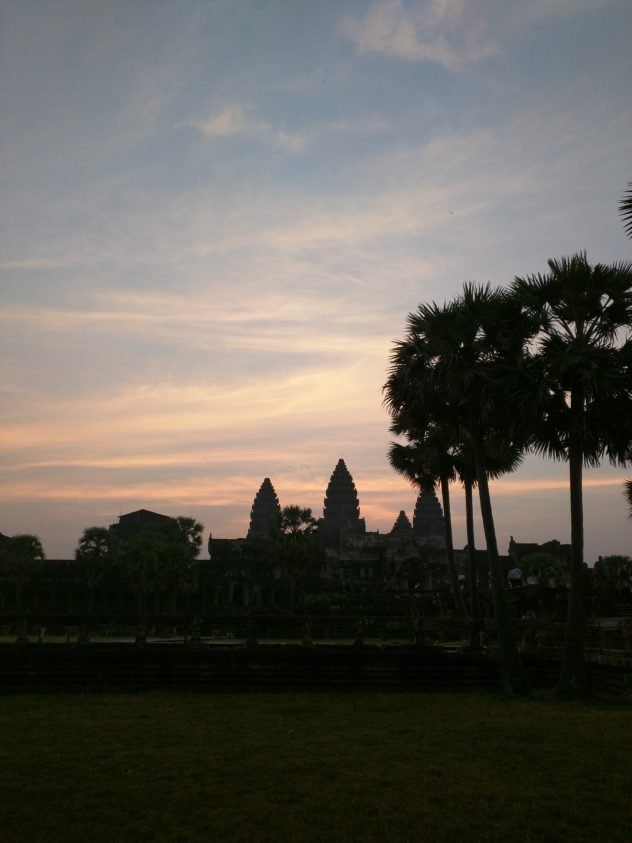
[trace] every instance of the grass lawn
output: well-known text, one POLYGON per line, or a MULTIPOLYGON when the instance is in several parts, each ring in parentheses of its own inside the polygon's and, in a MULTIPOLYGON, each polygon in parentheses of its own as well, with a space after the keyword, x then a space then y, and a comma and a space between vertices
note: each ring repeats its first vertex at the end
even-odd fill
POLYGON ((18 695, 0 697, 0 842, 5 843, 97 843, 279 841, 398 841, 503 841, 531 841, 613 843, 632 841, 632 708, 621 704, 564 704, 546 699, 517 701, 491 695, 336 694, 281 694, 203 695, 158 693, 133 695, 18 695))

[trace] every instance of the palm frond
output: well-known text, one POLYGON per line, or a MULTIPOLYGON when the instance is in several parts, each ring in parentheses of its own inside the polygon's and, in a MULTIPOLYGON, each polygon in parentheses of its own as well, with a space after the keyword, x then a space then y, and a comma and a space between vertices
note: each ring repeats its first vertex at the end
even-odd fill
POLYGON ((632 481, 625 481, 624 486, 623 493, 629 508, 628 517, 632 519, 632 481))
POLYGON ((618 209, 626 233, 628 237, 632 238, 632 182, 628 182, 628 187, 624 194, 618 209))

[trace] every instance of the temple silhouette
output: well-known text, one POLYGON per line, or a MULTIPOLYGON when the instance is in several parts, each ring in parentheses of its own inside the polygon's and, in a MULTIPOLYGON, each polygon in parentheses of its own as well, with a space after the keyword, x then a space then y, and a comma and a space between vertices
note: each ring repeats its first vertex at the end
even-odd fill
POLYGON ((280 525, 281 509, 278 498, 269 478, 265 478, 253 502, 247 539, 251 541, 265 540, 280 525))
MULTIPOLYGON (((365 597, 372 594, 405 591, 415 587, 432 588, 447 582, 443 511, 433 490, 422 490, 416 501, 412 523, 404 511, 399 512, 389 533, 367 530, 365 519, 361 515, 359 495, 352 476, 344 460, 340 457, 332 473, 324 495, 322 517, 319 521, 317 546, 301 572, 303 597, 308 600, 335 599, 335 595, 365 597)), ((279 531, 282 508, 270 477, 266 477, 254 497, 246 539, 209 539, 209 553, 214 580, 212 600, 214 605, 238 605, 261 606, 287 602, 286 582, 290 573, 283 551, 274 543, 279 531)))
MULTIPOLYGON (((220 539, 209 536, 207 557, 202 556, 195 561, 195 587, 183 590, 160 584, 152 585, 152 603, 156 608, 168 602, 175 612, 201 612, 217 608, 291 607, 346 606, 366 607, 390 604, 415 592, 449 593, 443 510, 433 489, 424 489, 417 495, 411 519, 403 509, 397 515, 389 532, 367 530, 354 480, 343 458, 338 459, 326 488, 317 530, 304 539, 282 534, 282 507, 270 477, 264 478, 253 500, 246 537, 220 539)), ((94 585, 88 589, 89 570, 81 560, 45 559, 21 587, 25 606, 56 612, 83 611, 89 602, 101 612, 132 612, 138 604, 138 597, 115 556, 94 585)), ((144 508, 120 516, 109 529, 116 544, 166 525, 173 519, 144 508)), ((543 545, 518 543, 512 538, 509 556, 501 558, 507 572, 535 553, 544 553, 566 561, 570 548, 555 541, 543 545)), ((6 577, 0 590, 0 608, 16 605, 16 584, 6 577)), ((488 566, 486 550, 476 550, 478 585, 485 590, 488 585, 488 566)), ((466 568, 466 550, 456 551, 457 563, 466 568)), ((0 535, 0 543, 9 539, 0 535)))
POLYGON ((325 495, 322 526, 323 542, 326 546, 339 548, 342 535, 364 535, 366 531, 365 521, 360 516, 359 500, 353 479, 343 459, 340 458, 331 476, 325 495))

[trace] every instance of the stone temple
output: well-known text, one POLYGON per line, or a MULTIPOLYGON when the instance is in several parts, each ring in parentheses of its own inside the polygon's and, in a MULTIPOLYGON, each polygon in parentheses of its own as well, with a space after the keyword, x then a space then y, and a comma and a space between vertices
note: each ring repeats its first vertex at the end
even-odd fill
MULTIPOLYGON (((417 587, 428 589, 447 582, 443 515, 440 503, 433 491, 422 491, 417 499, 412 520, 404 511, 400 512, 389 532, 369 531, 361 514, 359 493, 344 459, 340 458, 334 468, 325 492, 322 516, 319 522, 320 547, 302 575, 302 591, 312 599, 336 604, 341 601, 381 600, 380 595, 410 594, 417 587)), ((288 560, 278 553, 279 543, 267 541, 279 528, 282 508, 270 478, 265 478, 253 501, 247 538, 237 539, 212 539, 208 547, 213 564, 208 573, 213 605, 244 605, 248 606, 287 605, 291 600, 290 584, 294 575, 288 566, 288 560)), ((287 503, 300 505, 300 500, 287 503)))
POLYGON ((415 536, 437 547, 445 547, 444 517, 441 506, 434 489, 422 489, 417 499, 413 519, 413 529, 415 536))
MULTIPOLYGON (((331 476, 325 494, 322 520, 320 526, 320 534, 328 555, 343 554, 344 549, 374 544, 380 534, 367 532, 365 519, 361 517, 358 492, 351 474, 344 461, 340 457, 331 476)), ((423 489, 417 498, 412 523, 403 509, 399 514, 388 536, 390 541, 408 542, 413 541, 419 546, 445 548, 443 511, 434 489, 423 489)), ((281 507, 270 478, 265 478, 254 499, 251 511, 247 541, 261 541, 267 539, 278 527, 281 515, 281 507)))
MULTIPOLYGON (((330 583, 328 587, 350 589, 355 593, 377 588, 397 590, 410 588, 419 582, 429 587, 432 579, 441 578, 445 565, 444 519, 441 505, 433 490, 423 490, 417 498, 412 523, 404 511, 400 512, 390 532, 367 531, 365 519, 361 517, 359 496, 352 476, 344 460, 340 457, 332 473, 325 493, 323 511, 319 532, 322 541, 323 553, 320 575, 321 584, 330 583)), ((270 479, 266 477, 253 502, 247 542, 255 547, 268 537, 278 524, 281 508, 270 479)), ((265 559, 264 544, 260 547, 265 559)))
POLYGON ((247 539, 260 541, 269 538, 279 526, 281 517, 281 509, 278 498, 270 479, 265 478, 253 502, 247 539))
POLYGON ((413 537, 413 527, 411 524, 409 519, 404 510, 401 510, 389 534, 392 537, 405 539, 409 539, 413 537))
POLYGON ((340 458, 331 476, 325 495, 322 529, 323 541, 326 547, 339 548, 342 534, 364 534, 366 530, 365 520, 360 517, 360 509, 358 496, 354 482, 344 460, 340 458))

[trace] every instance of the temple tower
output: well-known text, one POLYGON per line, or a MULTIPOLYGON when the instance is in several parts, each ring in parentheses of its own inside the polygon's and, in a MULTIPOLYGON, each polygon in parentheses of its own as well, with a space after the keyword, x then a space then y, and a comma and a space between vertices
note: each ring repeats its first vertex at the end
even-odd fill
POLYGON ((401 510, 389 534, 391 537, 403 539, 408 538, 412 538, 413 534, 413 528, 407 515, 404 510, 401 510))
POLYGON ((261 540, 269 538, 274 531, 279 528, 281 515, 281 508, 275 491, 269 478, 265 478, 254 499, 251 511, 250 522, 247 539, 252 540, 261 540))
POLYGON ((444 518, 441 506, 434 489, 422 489, 418 497, 415 508, 413 522, 413 529, 416 538, 421 539, 436 546, 445 547, 445 539, 444 518))
POLYGON ((351 475, 342 457, 338 462, 331 476, 326 492, 324 503, 324 513, 322 529, 322 533, 325 544, 331 547, 339 547, 342 531, 360 534, 364 534, 366 530, 364 519, 360 518, 360 511, 358 495, 351 475))

